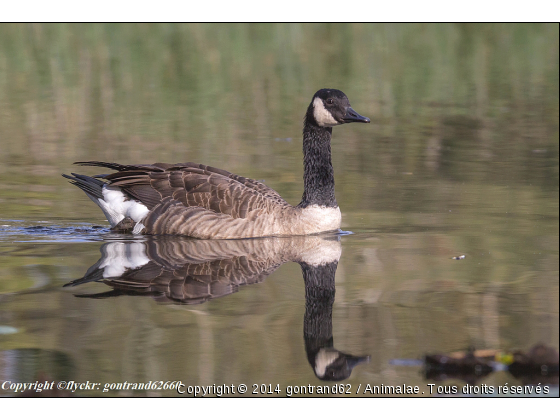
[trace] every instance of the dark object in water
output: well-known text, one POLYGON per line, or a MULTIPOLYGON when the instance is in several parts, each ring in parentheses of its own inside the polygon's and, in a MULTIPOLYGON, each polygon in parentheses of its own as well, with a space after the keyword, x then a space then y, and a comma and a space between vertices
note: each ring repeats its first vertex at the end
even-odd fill
POLYGON ((515 377, 520 379, 526 384, 540 382, 550 384, 557 384, 559 371, 559 354, 554 348, 541 344, 537 344, 527 353, 521 351, 507 352, 492 349, 484 350, 470 350, 466 352, 457 352, 445 354, 426 355, 424 359, 425 367, 425 375, 427 379, 445 379, 451 377, 463 379, 470 384, 496 370, 507 370, 515 377))
POLYGON ((559 354, 555 349, 542 344, 536 344, 527 354, 517 351, 512 354, 513 362, 508 367, 509 372, 515 377, 519 379, 525 384, 531 384, 540 382, 552 384, 558 384, 559 372, 559 354))
POLYGON ((486 376, 494 370, 490 363, 494 360, 495 351, 481 350, 476 351, 471 349, 466 352, 456 352, 445 355, 445 354, 426 355, 424 358, 424 371, 426 379, 432 379, 441 380, 449 378, 459 378, 463 379, 468 383, 475 383, 477 379, 486 376))
POLYGON ((113 232, 120 233, 131 233, 136 223, 134 220, 128 217, 125 217, 119 222, 111 229, 113 232))

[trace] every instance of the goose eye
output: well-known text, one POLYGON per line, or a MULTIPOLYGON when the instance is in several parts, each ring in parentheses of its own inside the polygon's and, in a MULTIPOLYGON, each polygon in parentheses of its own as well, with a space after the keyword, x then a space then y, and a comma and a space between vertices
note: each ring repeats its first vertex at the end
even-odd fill
POLYGON ((334 102, 335 101, 331 98, 329 98, 326 100, 327 104, 332 105, 334 102))

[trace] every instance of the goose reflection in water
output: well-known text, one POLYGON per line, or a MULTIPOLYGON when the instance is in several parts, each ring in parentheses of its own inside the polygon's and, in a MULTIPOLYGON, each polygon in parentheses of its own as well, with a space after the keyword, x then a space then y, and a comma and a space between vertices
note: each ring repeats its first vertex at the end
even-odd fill
POLYGON ((284 263, 295 262, 300 264, 305 282, 306 308, 304 319, 304 340, 308 360, 318 379, 339 381, 348 378, 356 365, 369 361, 369 356, 357 357, 339 351, 333 347, 332 322, 332 311, 335 295, 335 275, 341 252, 340 237, 335 234, 323 235, 245 240, 195 240, 173 237, 149 237, 137 242, 107 242, 101 246, 102 258, 88 270, 84 276, 64 286, 75 286, 94 281, 102 282, 111 287, 110 291, 93 294, 77 294, 78 297, 105 298, 123 295, 152 296, 157 302, 177 304, 198 304, 236 292, 240 286, 260 283, 284 263))

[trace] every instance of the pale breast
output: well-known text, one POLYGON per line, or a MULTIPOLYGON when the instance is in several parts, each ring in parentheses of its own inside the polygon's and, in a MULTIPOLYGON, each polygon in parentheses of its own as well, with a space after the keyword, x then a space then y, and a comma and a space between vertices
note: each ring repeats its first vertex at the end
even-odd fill
POLYGON ((301 225, 302 233, 305 234, 329 231, 339 229, 341 225, 341 213, 339 207, 335 207, 337 208, 314 205, 301 209, 301 225))

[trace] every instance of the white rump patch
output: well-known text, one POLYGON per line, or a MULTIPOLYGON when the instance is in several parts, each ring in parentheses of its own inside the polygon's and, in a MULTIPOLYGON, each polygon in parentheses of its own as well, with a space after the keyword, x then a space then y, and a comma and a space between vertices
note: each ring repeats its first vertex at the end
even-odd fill
POLYGON ((313 110, 313 115, 316 121, 319 126, 327 127, 331 127, 335 126, 339 124, 332 115, 324 106, 322 99, 318 97, 316 97, 313 102, 314 112, 313 110))
POLYGON ((317 376, 324 377, 327 368, 336 360, 340 353, 333 349, 328 349, 322 348, 317 354, 315 360, 315 366, 314 368, 317 376))
POLYGON ((120 277, 126 270, 133 269, 140 267, 150 262, 150 259, 146 256, 144 244, 139 242, 126 243, 117 242, 113 243, 108 243, 104 250, 103 260, 99 267, 99 268, 104 269, 104 278, 120 277))
POLYGON ((149 209, 141 203, 132 199, 128 199, 122 191, 118 187, 104 186, 102 191, 104 199, 97 199, 90 197, 95 202, 98 204, 104 213, 112 227, 116 226, 120 221, 126 217, 133 219, 137 223, 144 219, 149 212, 149 209))

